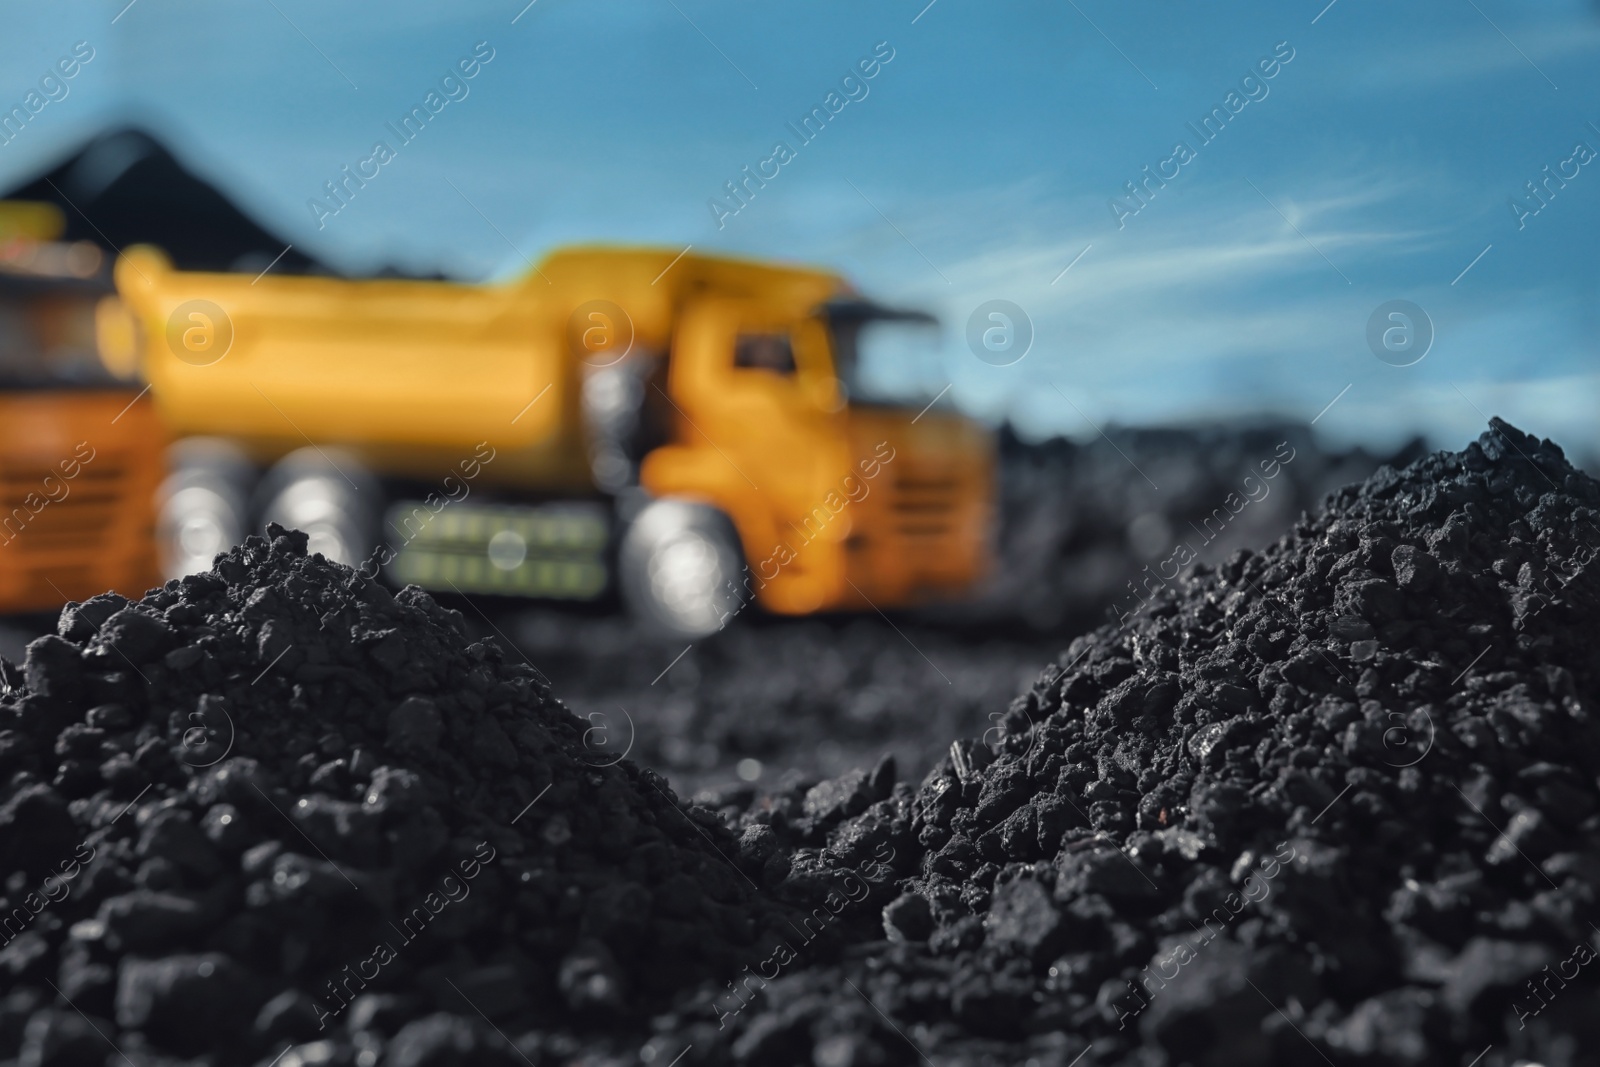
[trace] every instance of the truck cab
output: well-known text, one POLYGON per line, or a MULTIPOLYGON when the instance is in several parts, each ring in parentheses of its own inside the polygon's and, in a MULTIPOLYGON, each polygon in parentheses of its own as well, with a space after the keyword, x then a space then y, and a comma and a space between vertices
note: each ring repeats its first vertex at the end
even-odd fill
POLYGON ((896 355, 927 359, 936 342, 930 317, 886 309, 838 287, 823 299, 704 296, 685 302, 674 332, 666 393, 676 419, 672 441, 650 452, 641 469, 640 484, 656 499, 701 499, 730 517, 739 539, 738 605, 753 600, 767 610, 787 614, 906 605, 962 593, 984 567, 992 477, 992 447, 986 432, 968 420, 917 400, 915 405, 872 388, 871 362, 896 355))

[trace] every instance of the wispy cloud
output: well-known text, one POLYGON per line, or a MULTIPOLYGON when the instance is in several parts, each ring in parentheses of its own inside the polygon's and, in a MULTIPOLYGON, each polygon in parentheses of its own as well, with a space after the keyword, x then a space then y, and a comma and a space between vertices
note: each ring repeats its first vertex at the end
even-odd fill
MULTIPOLYGON (((1103 197, 1079 196, 1064 204, 1027 202, 1040 194, 1034 182, 905 209, 907 214, 930 221, 917 231, 939 260, 941 250, 956 246, 959 253, 944 251, 940 266, 962 293, 981 291, 1010 298, 1037 297, 1051 305, 1090 304, 1135 293, 1234 290, 1241 284, 1301 271, 1313 274, 1328 268, 1300 236, 1246 183, 1213 178, 1209 183, 1180 188, 1186 197, 1163 192, 1143 216, 1117 231, 1103 197), (1075 221, 1054 232, 1002 233, 997 240, 973 240, 984 231, 961 206, 976 200, 989 205, 990 215, 1075 221), (1090 243, 1094 248, 1058 286, 1050 283, 1090 243), (1014 208, 995 209, 997 203, 1015 204, 1014 208)), ((1387 260, 1439 248, 1448 236, 1448 227, 1421 225, 1400 202, 1427 189, 1432 175, 1394 176, 1384 172, 1364 171, 1297 181, 1275 180, 1273 204, 1324 252, 1339 251, 1355 266, 1378 254, 1387 260), (1300 193, 1276 193, 1277 185, 1300 193)), ((938 294, 940 289, 908 279, 900 286, 910 294, 938 294)))

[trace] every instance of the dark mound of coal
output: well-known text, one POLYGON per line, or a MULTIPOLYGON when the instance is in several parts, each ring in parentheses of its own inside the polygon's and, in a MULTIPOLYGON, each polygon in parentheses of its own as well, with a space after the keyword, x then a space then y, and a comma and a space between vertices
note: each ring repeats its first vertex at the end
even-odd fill
POLYGON ((1332 490, 1370 476, 1384 461, 1400 467, 1424 455, 1423 441, 1415 438, 1394 452, 1375 455, 1359 448, 1340 452, 1318 444, 1309 426, 1289 423, 1245 426, 1223 423, 1188 427, 1136 428, 1107 426, 1105 435, 1081 444, 1061 437, 1030 445, 1006 428, 1000 435, 999 535, 994 568, 977 601, 950 613, 952 621, 986 620, 992 625, 1022 621, 1039 630, 1075 635, 1104 621, 1107 606, 1128 598, 1124 583, 1146 563, 1156 564, 1182 540, 1194 542, 1200 563, 1219 564, 1234 550, 1268 543, 1332 490))
MULTIPOLYGON (((1244 551, 1167 588, 1153 570, 1140 610, 1075 642, 1010 710, 1004 733, 957 745, 921 785, 873 802, 856 775, 746 815, 836 869, 888 854, 903 892, 881 912, 880 945, 825 967, 775 967, 730 993, 656 1022, 695 1055, 757 1063, 795 1063, 1084 1064, 1448 1064, 1595 1063, 1600 1040, 1600 658, 1593 635, 1600 629, 1600 483, 1572 469, 1558 449, 1500 422, 1463 452, 1435 454, 1342 491, 1262 554, 1244 551)), ((838 921, 865 939, 863 916, 845 911, 838 921)))
POLYGON ((467 641, 461 618, 414 588, 395 594, 305 550, 306 536, 275 528, 220 558, 213 572, 179 580, 133 604, 109 594, 62 611, 59 634, 31 642, 22 669, 0 660, 0 869, 0 1061, 59 1067, 110 1062, 267 1063, 294 1044, 284 1063, 520 1063, 541 1053, 538 1032, 622 1020, 657 1008, 682 987, 737 970, 784 914, 732 860, 740 846, 714 815, 681 806, 661 778, 611 754, 554 698, 534 668, 505 660, 497 646, 467 641))

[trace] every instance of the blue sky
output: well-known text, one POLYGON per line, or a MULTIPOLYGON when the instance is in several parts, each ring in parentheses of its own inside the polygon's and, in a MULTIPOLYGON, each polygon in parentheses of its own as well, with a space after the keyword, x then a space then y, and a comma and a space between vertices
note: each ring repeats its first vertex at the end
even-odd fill
POLYGON ((79 39, 95 47, 95 60, 0 155, 0 179, 22 180, 104 125, 142 123, 288 241, 354 271, 389 262, 471 278, 506 276, 557 243, 601 238, 818 262, 844 271, 869 293, 936 311, 945 322, 945 350, 885 375, 990 418, 1010 417, 1032 433, 1093 434, 1090 425, 1280 415, 1317 421, 1331 440, 1387 443, 1416 430, 1457 447, 1493 412, 1578 449, 1600 451, 1600 158, 1586 164, 1520 229, 1509 199, 1571 157, 1579 140, 1600 151, 1600 5, 1587 1, 1450 0, 1403 6, 1364 0, 1228 4, 1156 0, 975 4, 971 0, 755 5, 706 0, 327 5, 303 0, 114 0, 110 3, 33 5, 11 12, 0 48, 0 99, 9 108, 79 39), (480 41, 495 51, 468 87, 321 229, 306 202, 379 139, 480 41), (1031 317, 1036 338, 1026 359, 1002 368, 978 361, 962 340, 968 315, 987 299, 1010 299, 1031 317), (1380 362, 1365 341, 1369 316, 1393 298, 1421 305, 1437 331, 1427 358, 1406 368, 1380 362), (809 145, 788 130, 883 41, 894 55, 809 145), (783 139, 796 157, 719 229, 708 201, 783 139), (1195 155, 1120 228, 1109 202, 1181 142, 1195 155), (1232 91, 1252 96, 1208 145, 1189 129, 1232 91), (1294 56, 1270 80, 1239 85, 1283 41, 1294 56))

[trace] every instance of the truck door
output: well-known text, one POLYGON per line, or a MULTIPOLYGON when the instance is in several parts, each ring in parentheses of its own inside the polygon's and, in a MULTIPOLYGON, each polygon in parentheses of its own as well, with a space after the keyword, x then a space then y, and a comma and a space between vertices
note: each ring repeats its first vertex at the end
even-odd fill
POLYGON ((783 543, 797 557, 783 568, 790 592, 804 600, 805 546, 819 537, 842 539, 847 529, 825 530, 806 520, 828 491, 830 475, 845 463, 843 429, 836 424, 845 405, 835 376, 826 332, 819 319, 750 302, 707 299, 686 310, 679 323, 668 373, 668 400, 682 418, 677 439, 685 467, 693 466, 702 493, 729 513, 740 533, 747 561, 753 571, 783 543))

